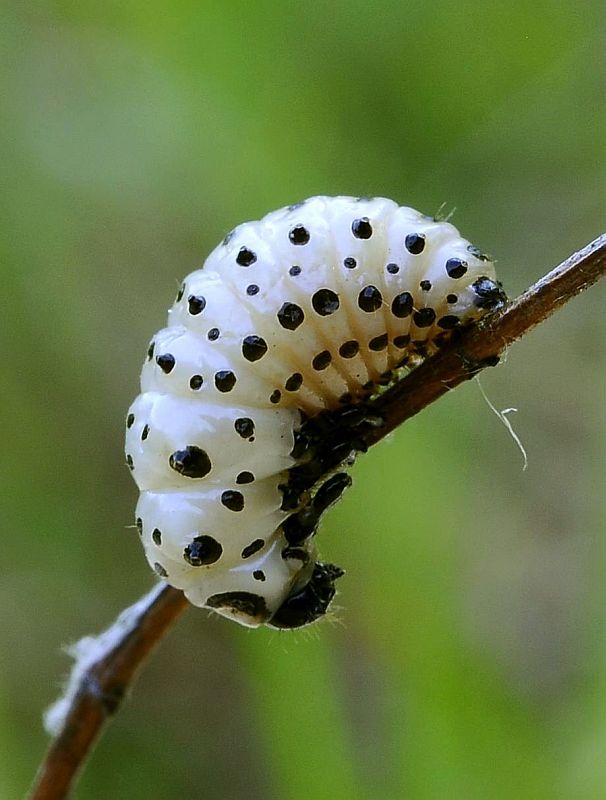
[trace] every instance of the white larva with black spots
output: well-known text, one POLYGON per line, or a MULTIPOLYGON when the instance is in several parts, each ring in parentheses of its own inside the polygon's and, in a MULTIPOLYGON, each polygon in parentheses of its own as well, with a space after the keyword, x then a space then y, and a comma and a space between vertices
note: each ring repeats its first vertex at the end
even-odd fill
POLYGON ((320 514, 350 483, 341 471, 320 488, 299 485, 301 420, 313 420, 340 408, 354 409, 399 366, 413 366, 437 349, 453 330, 504 304, 505 297, 495 278, 493 264, 446 222, 438 221, 384 198, 315 197, 237 227, 209 256, 203 268, 187 276, 169 313, 168 326, 153 338, 141 376, 141 393, 127 413, 126 458, 141 492, 136 517, 148 560, 161 579, 184 591, 189 600, 248 626, 298 627, 324 615, 334 593, 334 581, 343 573, 339 568, 316 561, 315 531, 320 514))

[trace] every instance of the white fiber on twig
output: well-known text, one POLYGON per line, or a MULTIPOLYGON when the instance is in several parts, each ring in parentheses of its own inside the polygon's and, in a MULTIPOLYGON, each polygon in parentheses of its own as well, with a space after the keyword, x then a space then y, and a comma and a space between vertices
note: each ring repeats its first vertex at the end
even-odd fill
POLYGON ((140 619, 153 603, 164 587, 164 583, 160 583, 134 604, 123 610, 112 625, 97 636, 86 636, 65 648, 66 652, 75 660, 62 695, 46 710, 43 716, 44 728, 50 736, 56 736, 62 731, 74 700, 89 670, 95 664, 106 658, 120 643, 129 632, 135 630, 140 619))
POLYGON ((528 456, 519 436, 514 430, 508 416, 510 414, 518 411, 518 409, 513 407, 504 409, 500 411, 493 405, 487 396, 479 378, 480 377, 476 377, 477 384, 479 388, 483 398, 488 406, 502 423, 506 427, 521 453, 523 458, 523 465, 522 470, 525 471, 528 466, 528 456))

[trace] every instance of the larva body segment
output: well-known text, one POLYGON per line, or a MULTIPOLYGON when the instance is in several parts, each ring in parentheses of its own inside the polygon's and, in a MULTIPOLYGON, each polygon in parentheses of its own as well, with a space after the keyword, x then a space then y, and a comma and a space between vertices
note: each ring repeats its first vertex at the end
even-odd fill
POLYGON ((317 563, 314 534, 320 514, 349 484, 337 476, 315 495, 294 490, 301 454, 295 440, 303 419, 313 419, 321 412, 358 404, 398 366, 412 366, 436 350, 455 328, 503 305, 506 298, 495 278, 493 264, 452 227, 383 198, 368 199, 316 197, 237 227, 209 256, 203 268, 187 276, 169 313, 168 326, 153 338, 141 375, 141 393, 127 414, 126 457, 141 492, 136 518, 148 560, 159 576, 184 591, 191 601, 251 627, 266 623, 281 627, 297 627, 325 614, 341 569, 317 563))

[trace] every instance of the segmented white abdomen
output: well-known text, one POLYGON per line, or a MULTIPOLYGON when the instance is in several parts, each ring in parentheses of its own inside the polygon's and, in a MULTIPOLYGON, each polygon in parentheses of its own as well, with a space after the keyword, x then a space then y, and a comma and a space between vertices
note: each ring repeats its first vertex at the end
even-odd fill
POLYGON ((453 329, 502 304, 504 296, 495 282, 493 264, 458 234, 454 227, 382 198, 366 199, 316 197, 237 227, 210 255, 203 268, 187 276, 169 315, 168 326, 153 338, 141 376, 141 394, 128 412, 126 445, 127 459, 142 494, 136 512, 147 558, 159 575, 185 592, 192 604, 209 607, 252 627, 271 620, 287 599, 309 584, 316 565, 315 539, 311 536, 293 545, 280 526, 293 510, 282 507, 293 459, 294 434, 303 420, 322 411, 357 402, 399 365, 412 365, 435 350, 453 329))

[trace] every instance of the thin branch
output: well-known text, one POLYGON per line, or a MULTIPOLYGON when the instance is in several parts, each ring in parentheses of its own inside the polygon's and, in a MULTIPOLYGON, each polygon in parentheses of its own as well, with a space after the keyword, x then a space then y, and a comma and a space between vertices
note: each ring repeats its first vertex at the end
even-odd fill
POLYGON ((73 649, 76 660, 66 694, 48 711, 45 722, 48 728, 56 728, 56 735, 38 772, 30 797, 34 800, 57 800, 66 797, 87 755, 99 736, 105 724, 118 709, 136 675, 138 669, 189 603, 181 592, 169 586, 160 584, 134 605, 124 611, 110 628, 99 636, 82 638, 73 649))
MULTIPOLYGON (((182 593, 168 586, 159 586, 122 614, 114 625, 100 637, 84 639, 76 648, 77 660, 66 695, 51 711, 50 724, 58 730, 37 776, 30 800, 58 800, 66 796, 86 757, 109 718, 118 708, 142 663, 188 604, 182 593)), ((382 427, 371 429, 363 434, 363 444, 369 446, 379 441, 401 424, 457 385, 472 377, 485 367, 494 365, 507 347, 550 316, 560 307, 594 283, 606 273, 606 234, 603 234, 542 278, 510 304, 503 313, 486 318, 481 324, 468 329, 370 404, 386 422, 382 427)))

